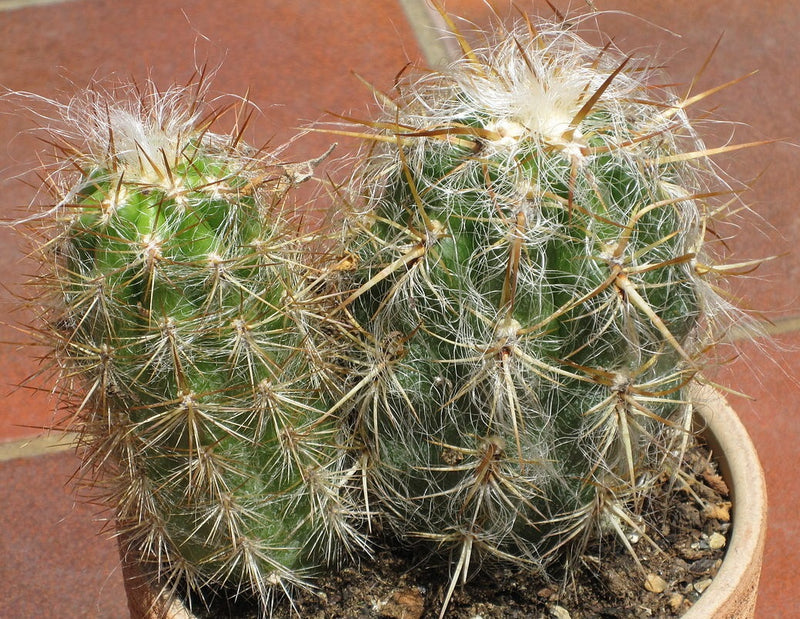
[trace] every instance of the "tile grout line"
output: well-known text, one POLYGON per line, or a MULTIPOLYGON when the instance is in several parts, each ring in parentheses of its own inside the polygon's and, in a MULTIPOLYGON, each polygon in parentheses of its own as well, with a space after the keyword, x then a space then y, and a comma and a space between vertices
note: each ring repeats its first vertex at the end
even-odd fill
POLYGON ((800 315, 796 315, 790 317, 779 319, 773 322, 765 324, 765 331, 770 335, 776 335, 794 332, 800 332, 800 315))
POLYGON ((0 443, 0 462, 22 458, 30 458, 42 456, 74 449, 76 442, 77 435, 69 432, 55 432, 40 436, 30 437, 0 443))
POLYGON ((31 7, 63 3, 74 0, 0 0, 0 11, 6 11, 22 9, 31 7))
POLYGON ((732 342, 745 341, 749 339, 758 339, 792 333, 800 333, 800 314, 791 316, 779 318, 774 321, 762 320, 758 320, 756 324, 757 331, 754 336, 754 329, 746 327, 739 327, 732 329, 731 334, 727 341, 732 342))
POLYGON ((426 0, 398 0, 417 41, 418 46, 430 68, 435 69, 441 69, 460 55, 458 43, 452 36, 442 15, 426 0))

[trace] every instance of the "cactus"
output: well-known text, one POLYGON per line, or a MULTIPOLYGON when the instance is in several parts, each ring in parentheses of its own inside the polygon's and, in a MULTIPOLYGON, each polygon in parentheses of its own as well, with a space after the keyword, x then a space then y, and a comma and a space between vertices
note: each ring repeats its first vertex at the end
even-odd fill
POLYGON ((686 108, 711 92, 679 98, 657 86, 647 64, 589 44, 564 23, 525 21, 473 48, 457 33, 464 56, 444 70, 400 79, 397 98, 381 94, 384 116, 368 124, 368 153, 348 187, 336 187, 344 215, 340 229, 309 233, 296 215, 295 189, 319 160, 286 165, 277 151, 254 150, 243 143, 243 126, 224 136, 211 131, 221 112, 205 106, 203 81, 194 88, 90 90, 58 109, 64 129, 50 129, 58 164, 45 178, 56 203, 32 220, 39 241, 42 339, 51 347, 66 428, 79 431, 83 474, 112 509, 124 552, 150 565, 167 593, 181 588, 255 597, 266 615, 279 594, 304 586, 317 567, 369 546, 360 521, 367 516, 404 543, 422 543, 452 563, 443 614, 455 588, 481 560, 494 560, 546 571, 556 559, 568 566, 589 540, 611 533, 633 552, 632 536, 650 540, 645 515, 650 487, 666 474, 677 474, 693 428, 688 393, 737 311, 718 292, 716 279, 735 268, 717 265, 705 236, 708 224, 726 213, 716 199, 730 191, 708 157, 740 146, 707 150, 689 123, 686 108))
MULTIPOLYGON (((59 109, 64 129, 51 129, 59 163, 48 179, 57 203, 36 219, 43 267, 39 283, 45 292, 44 337, 53 349, 63 403, 70 413, 64 425, 79 432, 85 474, 111 507, 126 551, 151 566, 167 587, 220 588, 258 597, 266 614, 277 593, 304 586, 313 568, 364 542, 350 523, 345 452, 339 447, 338 427, 325 411, 334 390, 334 370, 325 361, 325 340, 319 333, 325 303, 320 283, 333 255, 308 249, 322 246, 317 235, 301 230, 292 200, 293 186, 309 174, 302 165, 283 165, 277 155, 247 148, 238 129, 228 136, 212 133, 211 126, 222 113, 203 104, 203 81, 194 88, 89 90, 59 109)), ((247 108, 238 108, 237 124, 241 123, 247 108)))
POLYGON ((381 94, 384 116, 368 123, 368 154, 357 175, 354 204, 346 221, 353 231, 351 249, 358 262, 339 308, 361 335, 348 358, 356 376, 339 407, 351 410, 354 448, 363 451, 362 467, 370 508, 403 543, 422 543, 451 561, 451 585, 444 604, 478 558, 513 562, 537 570, 546 570, 556 557, 567 564, 588 540, 611 532, 634 552, 630 537, 650 539, 642 519, 649 487, 661 476, 675 471, 691 433, 691 411, 686 386, 698 379, 710 346, 720 338, 730 306, 715 290, 716 273, 705 238, 707 222, 724 211, 713 200, 728 190, 708 161, 709 154, 690 125, 685 108, 700 97, 681 99, 655 86, 654 71, 608 46, 596 49, 564 23, 525 21, 513 30, 503 30, 475 50, 458 34, 464 56, 442 71, 407 76, 397 84, 397 97, 381 94))

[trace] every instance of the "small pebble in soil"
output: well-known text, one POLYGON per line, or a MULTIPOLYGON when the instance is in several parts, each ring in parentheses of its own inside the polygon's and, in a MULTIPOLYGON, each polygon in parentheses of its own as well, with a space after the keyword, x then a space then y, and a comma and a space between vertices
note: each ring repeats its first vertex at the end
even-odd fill
POLYGON ((708 486, 721 495, 729 495, 729 489, 727 485, 720 475, 709 467, 703 471, 702 476, 708 486))
POLYGON ((695 582, 693 585, 694 590, 698 593, 702 594, 712 583, 712 579, 708 578, 700 581, 695 582))
POLYGON ((645 589, 654 593, 661 593, 665 591, 668 587, 668 583, 660 576, 653 573, 651 573, 646 576, 644 584, 645 589))
POLYGON ((711 574, 715 567, 715 558, 702 558, 691 563, 688 567, 688 571, 690 574, 699 575, 711 574))
POLYGON ((717 532, 713 532, 708 538, 708 542, 709 548, 714 549, 720 549, 724 547, 726 543, 726 539, 725 536, 717 532))
POLYGON ((551 619, 571 619, 570 613, 564 607, 556 605, 552 605, 549 610, 551 619))
POLYGON ((424 600, 421 591, 416 587, 409 587, 394 592, 391 597, 380 605, 380 617, 388 619, 420 619, 424 611, 424 600))
POLYGON ((730 510, 732 505, 731 502, 726 501, 716 504, 708 505, 705 509, 705 513, 706 517, 715 519, 721 522, 730 522, 730 510))
POLYGON ((686 601, 685 597, 681 594, 676 592, 671 595, 668 602, 670 607, 674 613, 678 613, 684 605, 686 601))

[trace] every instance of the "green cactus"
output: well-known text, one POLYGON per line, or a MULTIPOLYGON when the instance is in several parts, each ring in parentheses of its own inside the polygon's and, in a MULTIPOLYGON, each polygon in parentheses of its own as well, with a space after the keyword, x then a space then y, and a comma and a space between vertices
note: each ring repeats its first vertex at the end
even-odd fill
POLYGON ((221 112, 206 109, 198 93, 177 87, 163 92, 122 87, 110 93, 92 91, 60 108, 66 130, 54 133, 61 150, 59 169, 50 177, 58 203, 39 221, 45 268, 41 280, 50 301, 44 317, 61 371, 60 388, 71 415, 66 425, 81 432, 85 469, 93 485, 103 488, 128 552, 149 563, 168 586, 226 588, 261 599, 265 613, 277 592, 303 585, 315 565, 334 560, 341 551, 364 545, 350 522, 355 508, 348 502, 346 461, 333 417, 324 415, 336 386, 320 331, 325 304, 321 281, 333 258, 316 236, 300 230, 291 200, 293 185, 303 177, 301 167, 281 164, 276 155, 255 151, 242 143, 240 131, 223 137, 209 130, 221 112))
POLYGON ((32 220, 40 240, 43 338, 51 345, 68 429, 79 431, 84 475, 112 509, 126 553, 149 564, 168 592, 183 587, 256 597, 266 615, 278 594, 303 586, 317 566, 368 546, 361 519, 375 520, 404 543, 421 542, 452 561, 452 580, 442 609, 479 559, 506 561, 545 571, 556 558, 569 562, 588 540, 611 531, 630 548, 630 536, 649 537, 642 516, 654 481, 677 469, 691 435, 691 407, 687 393, 736 311, 716 290, 717 269, 706 241, 706 226, 725 211, 714 199, 729 191, 708 160, 708 151, 692 129, 685 109, 702 94, 680 99, 655 86, 649 68, 607 47, 596 49, 565 24, 527 21, 473 49, 458 35, 465 56, 445 70, 399 81, 397 99, 381 95, 385 115, 370 125, 369 152, 350 187, 335 190, 347 196, 342 229, 313 233, 303 230, 292 192, 318 161, 293 166, 244 144, 240 129, 224 136, 210 131, 221 113, 205 106, 198 88, 92 90, 59 109, 64 129, 51 131, 59 162, 47 179, 56 204, 32 220))
POLYGON ((424 542, 452 561, 452 585, 466 577, 475 557, 521 563, 533 569, 545 569, 555 557, 566 558, 590 538, 612 530, 627 545, 629 536, 647 534, 640 518, 649 486, 677 462, 689 436, 691 412, 686 389, 702 367, 705 350, 718 336, 727 305, 714 291, 704 240, 706 223, 718 209, 709 200, 723 188, 685 114, 687 102, 655 87, 648 67, 608 48, 595 48, 565 25, 543 21, 500 33, 480 49, 472 49, 460 38, 465 56, 445 70, 406 78, 397 85, 398 97, 381 96, 386 114, 375 123, 356 191, 366 202, 348 216, 359 265, 340 307, 363 335, 349 358, 357 374, 345 399, 353 417, 354 448, 361 449, 369 507, 405 542, 424 542))

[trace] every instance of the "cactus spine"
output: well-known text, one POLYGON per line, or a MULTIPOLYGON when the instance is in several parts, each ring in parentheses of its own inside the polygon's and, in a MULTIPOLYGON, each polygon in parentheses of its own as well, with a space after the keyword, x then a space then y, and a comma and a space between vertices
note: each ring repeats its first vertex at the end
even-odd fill
POLYGON ((648 69, 608 48, 594 48, 564 25, 544 21, 501 32, 479 50, 463 44, 464 57, 446 70, 400 81, 397 98, 382 97, 386 113, 377 122, 358 186, 367 203, 351 214, 354 253, 361 260, 343 305, 364 334, 355 361, 360 379, 347 395, 353 411, 356 442, 365 453, 364 471, 374 508, 401 539, 423 541, 452 560, 452 586, 467 575, 474 556, 517 562, 539 570, 596 534, 613 530, 626 545, 630 534, 642 535, 640 516, 649 485, 673 464, 688 436, 691 411, 684 388, 695 379, 725 303, 712 292, 704 246, 705 225, 716 208, 706 200, 719 186, 680 100, 652 86, 648 69))
POLYGON ((293 222, 292 188, 298 175, 274 155, 247 148, 238 132, 223 136, 209 130, 220 113, 206 108, 197 92, 177 87, 163 92, 122 88, 110 93, 91 91, 61 109, 67 131, 54 134, 64 155, 51 180, 58 202, 42 225, 46 269, 41 278, 51 300, 45 318, 61 372, 61 388, 86 452, 84 468, 106 491, 128 551, 150 563, 172 587, 184 579, 193 590, 208 584, 258 596, 266 612, 276 592, 302 585, 314 565, 337 558, 343 537, 356 546, 362 542, 347 520, 345 454, 338 446, 337 427, 324 415, 332 381, 318 332, 323 307, 315 282, 325 270, 328 256, 301 250, 316 242, 293 222))

